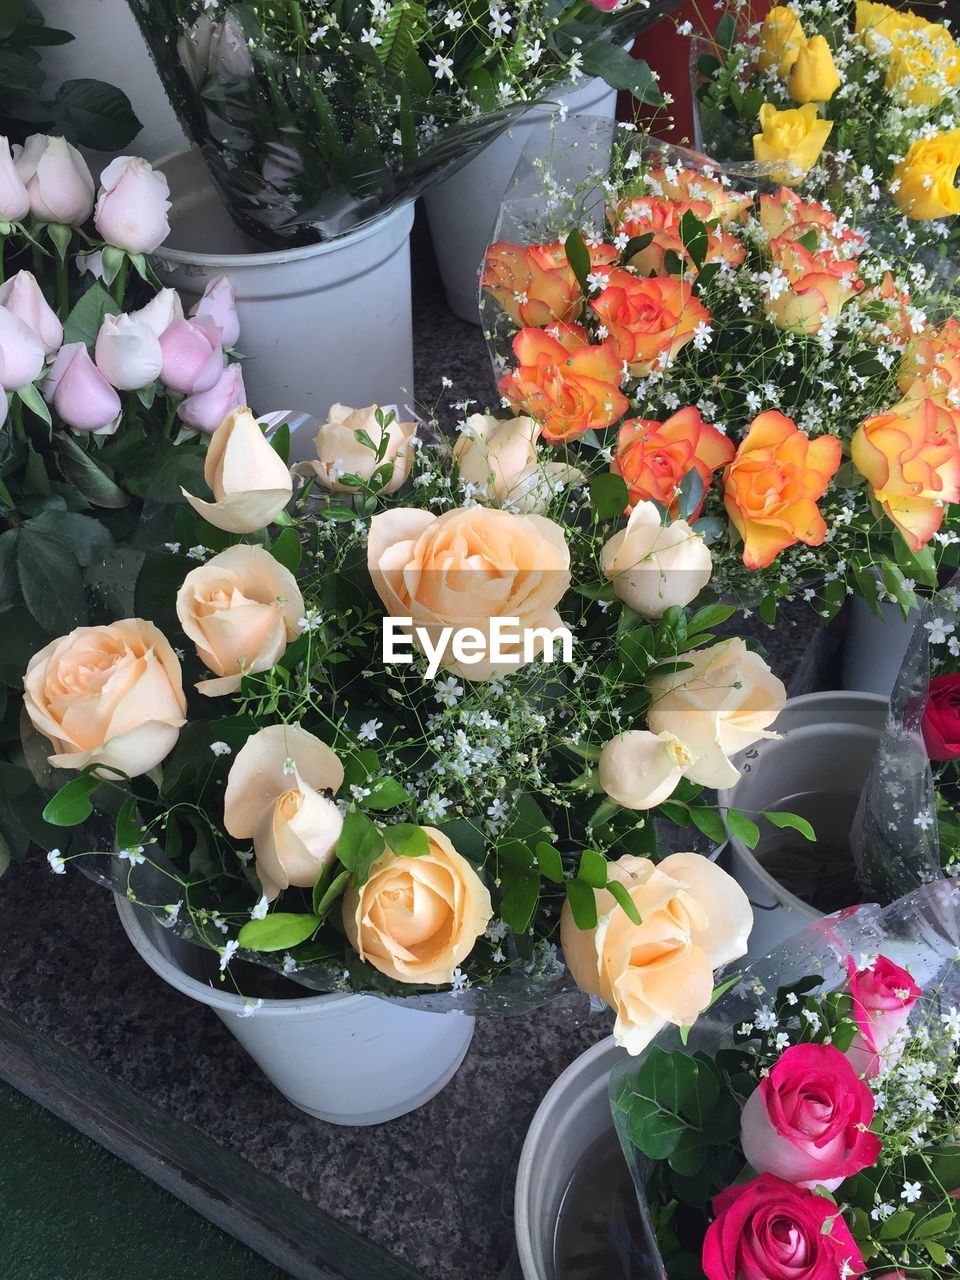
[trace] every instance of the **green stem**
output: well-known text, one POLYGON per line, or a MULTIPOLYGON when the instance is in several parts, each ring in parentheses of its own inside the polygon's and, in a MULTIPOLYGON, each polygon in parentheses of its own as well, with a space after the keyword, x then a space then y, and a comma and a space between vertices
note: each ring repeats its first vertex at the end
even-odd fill
POLYGON ((61 317, 65 319, 69 311, 69 272, 67 260, 58 256, 57 261, 57 296, 58 310, 61 317))
POLYGON ((9 406, 9 414, 14 436, 22 442, 28 443, 28 438, 23 419, 23 415, 22 404, 15 394, 10 397, 9 406))
POLYGON ((4 250, 6 236, 1 234, 0 235, 0 285, 5 281, 4 250))
POLYGON ((127 274, 129 265, 128 259, 125 255, 113 284, 113 293, 114 299, 118 305, 122 308, 123 304, 127 274))

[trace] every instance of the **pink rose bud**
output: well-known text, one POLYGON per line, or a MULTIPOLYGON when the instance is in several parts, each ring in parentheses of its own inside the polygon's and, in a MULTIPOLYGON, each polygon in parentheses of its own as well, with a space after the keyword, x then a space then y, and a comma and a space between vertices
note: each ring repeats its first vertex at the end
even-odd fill
POLYGON ((40 221, 79 226, 88 219, 93 208, 94 184, 87 165, 80 153, 63 138, 37 134, 29 136, 15 161, 16 171, 27 190, 33 215, 40 221))
POLYGON ((77 342, 63 345, 52 366, 43 389, 44 396, 53 406, 64 423, 79 431, 99 431, 110 426, 120 416, 121 404, 116 392, 99 371, 90 356, 84 343, 77 342))
POLYGON ((0 286, 0 305, 24 321, 40 340, 48 357, 58 350, 63 341, 63 327, 58 317, 48 304, 33 274, 27 270, 21 270, 0 286))
POLYGON ((41 372, 45 359, 45 352, 41 340, 25 321, 5 307, 0 306, 0 387, 9 392, 18 390, 35 380, 41 372))
POLYGON ((920 988, 906 970, 881 955, 872 966, 857 971, 852 959, 848 959, 849 987, 858 1031, 846 1054, 859 1078, 869 1079, 894 1065, 902 1052, 903 1033, 914 1005, 922 993, 920 988))
POLYGON ((858 1079, 847 1058, 833 1045, 802 1044, 788 1048, 746 1101, 741 1116, 741 1143, 746 1159, 757 1172, 773 1174, 793 1184, 814 1189, 820 1184, 833 1191, 845 1178, 876 1164, 881 1148, 880 1138, 868 1131, 876 1108, 871 1090, 858 1079))
POLYGON ((191 316, 207 316, 214 320, 221 332, 221 341, 224 348, 234 348, 239 338, 240 324, 235 304, 235 295, 232 282, 228 276, 218 276, 209 282, 202 296, 190 312, 191 316))
POLYGON ((16 169, 9 142, 5 136, 0 136, 0 221, 12 222, 21 220, 30 211, 30 197, 16 169))
POLYGON ((215 386, 222 374, 223 360, 219 329, 210 318, 201 316, 193 320, 177 319, 161 334, 160 343, 163 359, 161 379, 170 389, 190 394, 207 391, 215 386))
POLYGON ((159 377, 163 362, 159 339, 145 321, 135 316, 121 314, 105 316, 97 337, 95 352, 96 366, 103 375, 116 389, 137 390, 147 386, 159 377))
POLYGON ((149 326, 158 339, 174 321, 183 318, 182 304, 178 293, 173 288, 165 288, 160 290, 150 302, 138 310, 130 313, 131 318, 143 321, 149 326))
POLYGON ((94 222, 98 232, 106 242, 133 254, 151 253, 169 236, 170 230, 166 215, 170 207, 168 182, 165 176, 140 157, 121 156, 113 160, 101 173, 101 186, 95 209, 94 222))
POLYGON ((190 396, 180 404, 177 411, 180 418, 187 425, 209 434, 215 431, 233 410, 246 405, 247 400, 240 363, 233 363, 226 366, 218 382, 210 390, 190 396))
POLYGON ((590 5, 598 10, 606 12, 615 9, 622 0, 589 0, 590 5))

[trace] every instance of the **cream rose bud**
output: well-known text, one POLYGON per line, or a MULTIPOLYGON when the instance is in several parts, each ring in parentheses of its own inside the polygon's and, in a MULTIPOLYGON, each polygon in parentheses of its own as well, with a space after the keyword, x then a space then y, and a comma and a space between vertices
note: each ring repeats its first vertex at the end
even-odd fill
POLYGON ((199 681, 196 688, 207 697, 238 691, 242 675, 267 670, 273 667, 299 632, 299 622, 306 608, 294 576, 262 547, 237 544, 188 573, 177 595, 176 610, 182 629, 195 645, 199 657, 218 678, 199 681))
POLYGON ((41 373, 45 360, 43 343, 30 326, 6 307, 0 306, 0 388, 8 392, 16 391, 34 381, 41 373))
POLYGON ((474 414, 467 419, 453 450, 461 481, 477 488, 487 503, 526 513, 543 511, 559 489, 582 480, 583 472, 565 463, 541 460, 536 447, 542 429, 533 419, 523 416, 501 421, 487 414, 474 414))
POLYGON ((568 902, 561 913, 561 944, 571 975, 584 992, 601 997, 616 1013, 614 1040, 632 1054, 640 1053, 667 1023, 689 1027, 710 1002, 714 984, 713 970, 745 954, 754 918, 748 899, 732 877, 700 854, 676 853, 657 864, 629 855, 609 864, 607 875, 625 886, 642 920, 635 926, 607 889, 595 891, 599 925, 590 931, 578 929, 568 902))
POLYGON ((132 314, 105 315, 98 333, 95 348, 95 361, 98 369, 113 387, 124 390, 136 390, 146 387, 159 377, 163 361, 159 340, 147 323, 132 314))
POLYGON ((89 218, 94 202, 94 183, 86 163, 80 153, 63 138, 36 134, 27 138, 22 150, 15 160, 15 168, 28 193, 31 211, 38 221, 80 226, 89 218))
POLYGON ((29 270, 20 270, 0 287, 0 305, 21 319, 41 341, 46 357, 50 356, 58 350, 63 340, 63 327, 58 317, 47 302, 37 281, 29 270))
POLYGON ((325 865, 332 862, 344 820, 332 797, 343 783, 344 769, 338 757, 327 745, 297 725, 280 725, 266 727, 250 736, 230 766, 224 798, 224 826, 232 838, 254 840, 257 873, 265 895, 271 901, 289 886, 312 887, 325 865))
POLYGON ((145 322, 158 338, 177 320, 183 319, 182 303, 177 291, 171 288, 163 288, 150 301, 137 311, 129 313, 131 319, 145 322))
POLYGON ((94 213, 94 225, 104 241, 131 254, 152 253, 171 233, 166 214, 170 208, 168 181, 163 173, 154 169, 150 163, 141 157, 121 156, 111 161, 101 173, 101 185, 94 213))
POLYGON ((657 620, 671 606, 684 606, 693 601, 709 581, 712 570, 712 557, 702 537, 684 520, 676 520, 663 526, 658 508, 649 501, 637 503, 625 528, 613 535, 604 545, 601 552, 601 567, 619 599, 642 616, 657 620))
POLYGON ((693 758, 680 741, 670 734, 657 735, 645 730, 628 730, 618 735, 605 744, 600 755, 598 767, 599 782, 606 795, 622 807, 634 810, 648 810, 668 799, 683 776, 683 770, 692 763, 693 758))
POLYGON ((760 656, 750 651, 739 637, 682 655, 689 667, 671 674, 653 675, 647 683, 652 701, 647 716, 648 727, 655 733, 672 733, 681 739, 695 759, 683 772, 694 783, 719 789, 734 785, 741 775, 728 757, 759 740, 778 736, 769 730, 786 703, 786 689, 760 656))
POLYGON ((355 410, 343 405, 335 404, 330 408, 328 421, 320 427, 314 441, 317 460, 298 464, 296 470, 304 476, 314 475, 325 488, 338 492, 356 492, 357 486, 342 482, 341 477, 351 475, 369 483, 376 470, 389 462, 394 466, 391 476, 380 488, 383 493, 393 493, 405 483, 411 471, 416 423, 393 420, 384 428, 376 420, 377 405, 355 410), (357 439, 356 432, 365 432, 374 448, 357 439), (382 458, 376 458, 385 434, 388 441, 382 458))
POLYGON ((250 533, 263 529, 273 521, 292 497, 292 482, 288 468, 265 438, 258 423, 249 409, 240 407, 229 414, 212 435, 204 463, 204 478, 215 498, 211 503, 180 489, 194 509, 213 526, 232 533, 250 533))
POLYGON ((26 189, 17 171, 8 139, 0 134, 0 221, 9 222, 19 222, 30 210, 30 199, 26 189))
POLYGON ((135 778, 159 764, 173 749, 185 720, 186 706, 179 663, 165 636, 151 623, 134 617, 104 626, 78 628, 46 646, 31 658, 24 679, 24 707, 35 729, 49 739, 55 751, 48 759, 54 767, 79 770, 97 764, 103 776, 119 772, 135 778))
POLYGON ((447 837, 432 827, 423 827, 428 843, 428 853, 417 857, 398 856, 388 847, 371 869, 364 885, 350 884, 343 897, 342 916, 347 938, 361 959, 400 983, 441 984, 452 982, 456 969, 468 956, 493 915, 489 891, 471 864, 457 851, 447 837))

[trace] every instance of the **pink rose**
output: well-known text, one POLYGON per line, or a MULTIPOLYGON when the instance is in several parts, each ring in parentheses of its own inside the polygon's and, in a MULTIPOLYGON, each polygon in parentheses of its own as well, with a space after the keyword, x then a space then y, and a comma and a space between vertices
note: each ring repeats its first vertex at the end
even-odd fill
POLYGON ((94 215, 94 223, 103 240, 132 254, 152 253, 169 236, 170 230, 166 215, 170 207, 168 182, 165 176, 140 157, 121 156, 114 159, 101 173, 101 186, 94 215))
POLYGON ((178 293, 173 288, 163 288, 146 305, 136 311, 129 313, 132 319, 140 320, 147 324, 158 339, 174 321, 183 318, 182 304, 178 293))
POLYGON ((703 1244, 702 1267, 706 1280, 838 1280, 841 1275, 853 1278, 864 1274, 865 1262, 838 1209, 830 1200, 795 1186, 766 1172, 751 1182, 726 1189, 712 1201, 716 1218, 708 1229, 703 1244))
POLYGON ((849 985, 858 1031, 846 1055, 858 1076, 869 1079, 894 1064, 902 1048, 901 1032, 908 1022, 911 1010, 922 993, 919 987, 907 971, 883 956, 879 956, 873 966, 857 971, 852 959, 848 959, 849 985))
POLYGON ((590 5, 599 11, 613 11, 622 0, 589 0, 590 5))
POLYGON ((240 335, 240 323, 235 304, 235 295, 232 282, 229 277, 221 275, 211 280, 206 287, 202 296, 190 312, 190 316, 207 316, 215 322, 220 330, 222 346, 229 349, 235 347, 240 335))
POLYGON ((159 376, 163 362, 159 340, 145 321, 126 314, 104 316, 96 341, 95 358, 97 368, 115 388, 127 390, 137 390, 148 386, 159 376))
POLYGON ((30 206, 29 195, 16 169, 9 142, 6 137, 0 135, 0 221, 13 222, 20 221, 29 212, 30 206))
POLYGON ((0 387, 7 391, 16 391, 32 382, 40 375, 45 359, 45 351, 40 339, 24 320, 7 308, 0 305, 0 387))
POLYGON ((89 217, 93 206, 94 184, 87 165, 80 153, 63 138, 36 134, 27 138, 22 150, 15 160, 15 168, 28 193, 32 213, 39 221, 81 226, 89 217))
POLYGON ((121 411, 121 403, 114 389, 97 368, 83 342, 64 344, 52 365, 43 389, 44 396, 53 406, 64 423, 79 431, 99 431, 109 427, 117 420, 121 411))
POLYGON ((48 304, 33 274, 27 270, 21 270, 0 286, 0 305, 19 317, 33 331, 43 345, 46 356, 50 356, 59 349, 63 339, 63 327, 58 317, 48 304))
POLYGON ((741 1117, 741 1144, 747 1161, 759 1172, 774 1174, 792 1183, 812 1188, 822 1185, 833 1191, 845 1178, 875 1164, 881 1149, 881 1140, 867 1129, 873 1119, 875 1104, 871 1091, 857 1076, 847 1058, 833 1045, 802 1044, 787 1049, 745 1103, 741 1117))
POLYGON ((213 388, 221 377, 223 362, 220 332, 213 320, 201 315, 194 320, 176 319, 161 333, 160 344, 163 360, 161 379, 170 389, 188 394, 208 391, 213 388))
POLYGON ((247 404, 247 400, 240 363, 232 363, 225 367, 219 380, 210 390, 190 396, 179 405, 177 412, 181 420, 189 426, 209 434, 215 431, 232 411, 247 404))

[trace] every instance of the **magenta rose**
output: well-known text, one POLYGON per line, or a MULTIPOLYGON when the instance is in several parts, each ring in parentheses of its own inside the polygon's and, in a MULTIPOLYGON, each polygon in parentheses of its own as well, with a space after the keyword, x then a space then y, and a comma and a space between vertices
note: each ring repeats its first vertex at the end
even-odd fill
POLYGON ((746 1102, 741 1116, 741 1144, 747 1161, 759 1172, 771 1173, 790 1182, 811 1188, 822 1185, 833 1191, 847 1177, 875 1164, 881 1149, 880 1139, 868 1130, 876 1107, 870 1089, 859 1079, 848 1059, 833 1045, 804 1044, 788 1048, 746 1102))
POLYGON ((865 1273, 864 1261, 837 1207, 829 1200, 765 1172, 751 1182, 726 1189, 712 1201, 716 1218, 708 1229, 703 1243, 702 1266, 706 1280, 838 1280, 842 1274, 852 1279, 865 1273))
POLYGON ((960 674, 943 674, 933 677, 930 682, 921 722, 921 729, 928 756, 933 762, 942 762, 960 758, 960 674))
POLYGON ((873 966, 857 971, 852 959, 848 959, 849 985, 858 1031, 846 1055, 860 1078, 872 1078, 884 1067, 894 1066, 901 1044, 901 1033, 917 1000, 923 992, 908 972, 885 957, 879 956, 873 966))

